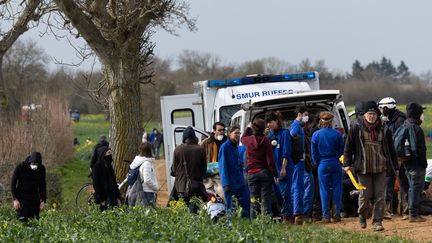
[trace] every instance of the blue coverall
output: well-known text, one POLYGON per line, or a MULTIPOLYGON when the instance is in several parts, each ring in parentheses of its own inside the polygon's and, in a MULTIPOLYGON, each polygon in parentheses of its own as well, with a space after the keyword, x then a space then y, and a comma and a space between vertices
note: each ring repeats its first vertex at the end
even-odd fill
POLYGON ((344 142, 341 133, 332 128, 323 128, 313 133, 311 144, 311 152, 315 167, 318 167, 318 174, 323 216, 326 219, 330 219, 330 214, 329 212, 331 207, 330 203, 331 193, 333 202, 336 206, 336 217, 340 216, 342 193, 342 167, 339 158, 343 153, 344 149, 344 142))
POLYGON ((250 218, 250 196, 248 188, 244 180, 243 173, 243 169, 240 160, 237 146, 232 143, 230 139, 226 139, 228 140, 221 145, 218 155, 219 159, 218 163, 219 167, 219 172, 221 179, 222 186, 224 190, 224 195, 226 203, 226 208, 228 213, 231 213, 232 209, 232 197, 233 195, 237 198, 239 203, 242 208, 242 217, 250 218), (227 186, 229 187, 229 190, 226 190, 227 186))
POLYGON ((271 130, 267 136, 271 141, 275 140, 278 144, 276 146, 272 146, 276 168, 278 173, 279 183, 279 188, 282 198, 281 216, 293 216, 293 208, 291 198, 292 177, 293 171, 293 164, 291 154, 291 139, 288 129, 282 128, 275 132, 276 131, 271 130), (280 176, 281 167, 282 169, 283 158, 287 158, 286 176, 282 178, 280 176))
MULTIPOLYGON (((303 215, 304 212, 303 208, 304 186, 304 173, 305 167, 304 160, 300 160, 295 164, 293 166, 292 186, 293 196, 293 211, 294 215, 303 215)), ((294 120, 290 128, 290 132, 291 136, 300 136, 302 141, 302 146, 304 146, 304 132, 300 121, 294 120)), ((304 147, 303 150, 304 152, 304 147)))

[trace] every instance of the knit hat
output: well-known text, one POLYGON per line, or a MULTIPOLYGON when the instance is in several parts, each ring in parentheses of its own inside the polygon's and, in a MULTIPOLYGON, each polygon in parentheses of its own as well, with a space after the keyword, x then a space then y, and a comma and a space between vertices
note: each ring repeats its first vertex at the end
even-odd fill
POLYGON ((195 132, 191 126, 188 126, 183 132, 183 138, 182 140, 184 144, 186 141, 186 139, 198 140, 197 136, 196 138, 195 132))
POLYGON ((379 111, 377 103, 374 101, 367 101, 366 103, 365 101, 364 107, 363 105, 364 109, 363 112, 365 113, 370 112, 374 112, 378 114, 380 114, 380 111, 379 111))
POLYGON ((421 115, 423 114, 423 110, 427 108, 423 107, 419 104, 412 102, 411 102, 406 105, 407 115, 409 118, 420 119, 421 115))

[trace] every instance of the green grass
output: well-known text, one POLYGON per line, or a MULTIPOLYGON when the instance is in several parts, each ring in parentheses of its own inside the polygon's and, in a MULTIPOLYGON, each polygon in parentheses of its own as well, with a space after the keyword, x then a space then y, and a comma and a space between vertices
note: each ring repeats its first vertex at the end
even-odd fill
POLYGON ((213 224, 204 210, 198 215, 190 215, 186 207, 182 206, 177 206, 172 209, 162 208, 154 210, 139 207, 131 208, 121 208, 101 213, 96 210, 86 213, 49 211, 42 214, 39 221, 31 223, 33 227, 27 227, 15 220, 9 220, 15 215, 11 208, 0 207, 0 242, 409 242, 398 238, 385 238, 380 234, 366 234, 354 233, 350 231, 334 230, 324 227, 315 225, 305 226, 289 226, 274 222, 266 217, 260 217, 253 221, 242 219, 236 216, 232 218, 230 228, 225 218, 213 224))

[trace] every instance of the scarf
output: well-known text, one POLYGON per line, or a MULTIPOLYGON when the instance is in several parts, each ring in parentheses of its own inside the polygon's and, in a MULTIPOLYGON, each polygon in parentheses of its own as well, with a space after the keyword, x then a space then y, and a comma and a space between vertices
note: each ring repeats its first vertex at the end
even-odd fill
POLYGON ((378 118, 374 124, 370 124, 366 119, 364 116, 363 120, 366 127, 369 131, 371 138, 372 141, 376 141, 378 136, 378 131, 381 124, 379 119, 378 118))

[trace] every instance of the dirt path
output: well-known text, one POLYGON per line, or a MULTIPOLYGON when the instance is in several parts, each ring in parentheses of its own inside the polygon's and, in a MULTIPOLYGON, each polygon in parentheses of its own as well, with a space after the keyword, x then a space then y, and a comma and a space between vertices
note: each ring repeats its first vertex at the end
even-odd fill
MULTIPOLYGON (((371 226, 371 220, 368 221, 368 228, 362 230, 358 225, 358 218, 344 218, 341 223, 329 224, 318 223, 318 224, 335 229, 354 231, 361 233, 379 234, 391 237, 396 236, 417 241, 432 241, 432 216, 427 216, 427 221, 423 223, 410 223, 407 221, 403 221, 401 217, 395 217, 391 220, 385 220, 383 223, 385 230, 381 232, 373 232, 371 226)), ((168 200, 168 195, 166 177, 166 167, 164 160, 155 160, 155 168, 157 172, 158 181, 161 188, 158 194, 157 204, 165 207, 168 200)))

